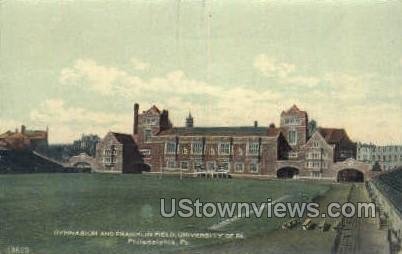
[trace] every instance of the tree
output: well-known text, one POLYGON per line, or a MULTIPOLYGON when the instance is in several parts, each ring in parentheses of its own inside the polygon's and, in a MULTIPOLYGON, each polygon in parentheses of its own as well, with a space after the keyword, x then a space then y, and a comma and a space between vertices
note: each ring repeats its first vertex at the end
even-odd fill
POLYGON ((372 168, 372 171, 381 171, 381 167, 378 161, 376 161, 372 168))
POLYGON ((313 119, 311 119, 308 123, 308 135, 310 138, 315 131, 316 131, 317 127, 317 122, 313 119))

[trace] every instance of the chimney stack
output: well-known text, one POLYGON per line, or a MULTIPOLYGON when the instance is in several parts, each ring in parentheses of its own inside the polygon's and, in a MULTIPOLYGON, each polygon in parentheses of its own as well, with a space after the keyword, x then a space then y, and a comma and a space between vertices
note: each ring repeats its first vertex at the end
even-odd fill
POLYGON ((25 125, 21 125, 21 133, 24 134, 25 134, 26 129, 25 125))
POLYGON ((136 103, 134 105, 134 122, 133 131, 133 135, 137 135, 138 133, 138 119, 139 105, 140 104, 136 103))
POLYGON ((254 127, 257 128, 258 126, 258 121, 254 121, 254 127))
POLYGON ((162 110, 162 112, 160 116, 160 130, 165 130, 170 128, 170 123, 168 110, 162 110))

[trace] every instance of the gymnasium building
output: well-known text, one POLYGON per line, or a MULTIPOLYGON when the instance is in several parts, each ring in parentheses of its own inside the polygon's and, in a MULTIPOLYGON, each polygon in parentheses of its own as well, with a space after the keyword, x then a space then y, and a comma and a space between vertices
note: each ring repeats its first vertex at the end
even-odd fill
MULTIPOLYGON (((194 127, 194 120, 191 114, 186 118, 184 127, 174 127, 169 118, 169 111, 161 110, 155 105, 148 109, 140 112, 140 105, 134 104, 134 118, 132 138, 125 138, 123 143, 119 146, 119 140, 114 138, 111 144, 115 147, 134 146, 138 149, 141 159, 135 154, 136 164, 131 161, 131 165, 141 165, 142 170, 147 170, 153 173, 196 175, 211 173, 212 175, 222 173, 234 177, 277 178, 302 178, 324 179, 338 181, 367 181, 380 172, 373 170, 372 165, 356 160, 356 143, 352 142, 344 129, 326 128, 317 128, 310 136, 308 130, 308 114, 294 105, 281 113, 279 128, 273 124, 266 126, 260 126, 255 122, 249 126, 235 127, 194 127)), ((108 172, 123 173, 124 166, 116 160, 110 160, 110 150, 103 140, 99 145, 97 153, 97 162, 102 165, 101 171, 108 172)), ((119 134, 107 134, 113 137, 119 134)), ((121 155, 129 156, 122 151, 121 155)), ((121 157, 122 162, 128 160, 121 157)))

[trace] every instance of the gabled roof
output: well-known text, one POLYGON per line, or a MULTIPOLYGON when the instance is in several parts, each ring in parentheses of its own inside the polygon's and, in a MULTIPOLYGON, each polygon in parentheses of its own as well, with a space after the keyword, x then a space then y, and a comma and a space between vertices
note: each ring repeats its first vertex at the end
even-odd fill
POLYGON ((300 110, 295 104, 291 107, 291 108, 286 111, 282 111, 281 115, 294 114, 307 114, 307 112, 305 111, 300 110))
POLYGON ((328 128, 318 128, 317 130, 326 141, 329 144, 334 144, 338 143, 343 140, 349 142, 351 142, 345 130, 344 129, 328 128))
POLYGON ((157 106, 155 105, 154 104, 151 108, 145 111, 144 112, 144 113, 153 112, 160 114, 161 112, 157 106))
POLYGON ((276 136, 280 133, 276 130, 266 131, 270 128, 262 127, 201 127, 189 128, 181 127, 179 128, 172 128, 162 131, 157 135, 162 136, 168 135, 187 136, 276 136))
POLYGON ((132 136, 133 135, 127 134, 118 133, 114 132, 111 132, 111 133, 118 141, 119 142, 124 145, 125 144, 135 144, 134 140, 132 136))

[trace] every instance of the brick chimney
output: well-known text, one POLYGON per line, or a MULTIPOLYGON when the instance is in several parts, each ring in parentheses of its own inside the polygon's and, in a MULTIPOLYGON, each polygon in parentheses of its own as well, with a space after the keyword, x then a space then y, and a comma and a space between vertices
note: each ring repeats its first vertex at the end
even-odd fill
POLYGON ((25 134, 26 129, 25 125, 21 125, 21 133, 24 134, 25 134))
POLYGON ((139 105, 140 104, 136 103, 134 105, 134 119, 133 134, 134 136, 138 134, 138 117, 139 109, 139 105))

